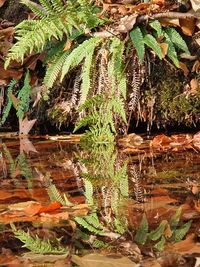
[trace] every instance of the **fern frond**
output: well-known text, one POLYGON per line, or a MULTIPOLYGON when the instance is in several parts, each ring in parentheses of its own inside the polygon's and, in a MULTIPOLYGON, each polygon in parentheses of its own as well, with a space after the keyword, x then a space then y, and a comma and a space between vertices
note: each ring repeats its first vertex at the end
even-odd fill
MULTIPOLYGON (((39 18, 43 19, 48 17, 48 14, 46 10, 40 5, 29 0, 21 0, 20 2, 25 5, 29 8, 30 8, 32 12, 36 14, 39 18)), ((48 2, 47 0, 46 2, 48 2)))
POLYGON ((47 192, 51 201, 53 202, 56 201, 60 203, 64 206, 69 206, 73 205, 68 199, 66 195, 67 194, 63 194, 63 197, 55 185, 50 182, 50 183, 47 188, 47 192))
POLYGON ((87 57, 88 53, 96 47, 98 43, 103 39, 99 38, 92 38, 90 39, 85 41, 72 51, 67 58, 64 64, 63 65, 61 76, 61 81, 62 81, 64 77, 69 71, 71 69, 79 65, 83 60, 83 59, 87 57))
POLYGON ((148 236, 148 228, 149 228, 147 219, 145 214, 144 213, 142 220, 138 229, 134 238, 135 241, 140 244, 143 245, 145 244, 148 236))
POLYGON ((175 48, 171 40, 167 34, 166 33, 164 34, 165 38, 165 43, 169 44, 168 45, 168 47, 167 56, 171 59, 175 66, 179 68, 179 62, 177 53, 175 48))
POLYGON ((161 37, 163 34, 162 27, 159 21, 158 20, 154 20, 150 22, 149 25, 156 31, 157 35, 157 37, 161 37))
POLYGON ((24 115, 29 109, 29 104, 31 99, 30 97, 31 91, 31 87, 29 81, 29 72, 27 71, 24 81, 24 85, 23 86, 20 90, 17 97, 19 101, 17 107, 17 116, 19 119, 23 119, 24 115))
POLYGON ((24 57, 27 53, 31 53, 34 49, 37 52, 41 52, 43 49, 47 41, 51 40, 52 36, 53 37, 58 40, 61 40, 63 36, 64 32, 64 26, 60 26, 59 23, 60 18, 59 17, 54 20, 51 20, 45 19, 33 21, 25 20, 16 26, 16 37, 17 41, 10 49, 5 62, 5 68, 7 68, 10 63, 11 60, 20 60, 23 62, 24 57))
POLYGON ((161 48, 159 44, 155 38, 150 34, 145 34, 144 39, 143 37, 143 42, 152 49, 159 58, 160 59, 164 58, 163 57, 161 48))
POLYGON ((166 34, 167 34, 174 45, 176 47, 189 54, 190 54, 189 49, 188 51, 188 47, 186 43, 182 37, 174 28, 170 27, 166 27, 165 30, 166 34))
POLYGON ((84 179, 85 195, 87 204, 92 205, 94 205, 93 191, 93 187, 92 183, 88 180, 84 179))
POLYGON ((22 246, 30 250, 31 252, 39 254, 68 254, 68 249, 59 245, 59 243, 60 239, 56 239, 57 243, 57 245, 55 245, 51 244, 50 240, 43 240, 41 239, 37 236, 33 237, 31 236, 29 231, 27 232, 26 232, 22 230, 17 230, 13 223, 12 225, 11 223, 11 227, 14 233, 16 238, 18 239, 23 243, 25 244, 22 246))
POLYGON ((145 53, 145 48, 143 39, 143 35, 141 30, 138 26, 130 32, 130 36, 133 43, 134 47, 135 48, 139 59, 141 63, 143 62, 145 53))
POLYGON ((182 226, 173 233, 173 235, 175 242, 178 242, 182 240, 189 230, 191 226, 192 222, 192 220, 189 221, 182 226))
POLYGON ((52 87, 54 83, 58 77, 59 74, 65 61, 69 54, 69 52, 68 51, 64 51, 59 55, 58 56, 51 64, 49 68, 48 67, 44 78, 44 83, 47 88, 47 89, 52 87))
POLYGON ((93 60, 93 56, 95 48, 95 46, 93 46, 86 57, 82 68, 82 79, 81 90, 81 94, 80 98, 79 105, 82 105, 85 101, 87 99, 88 93, 90 89, 91 81, 90 82, 91 76, 90 78, 91 71, 93 60))
POLYGON ((9 85, 7 91, 7 103, 3 110, 2 117, 0 121, 0 125, 4 124, 8 116, 12 106, 12 100, 9 95, 12 91, 15 85, 16 85, 16 81, 14 80, 12 80, 9 85))

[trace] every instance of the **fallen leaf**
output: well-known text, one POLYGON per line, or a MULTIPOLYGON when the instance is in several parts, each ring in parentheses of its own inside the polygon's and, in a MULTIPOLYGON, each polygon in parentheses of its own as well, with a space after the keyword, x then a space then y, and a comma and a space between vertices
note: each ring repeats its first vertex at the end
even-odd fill
POLYGON ((160 45, 162 53, 163 59, 167 54, 169 45, 165 43, 160 43, 160 45))
POLYGON ((192 9, 196 12, 200 11, 200 1, 198 0, 190 0, 192 7, 192 9))
POLYGON ((190 18, 186 19, 179 19, 180 26, 182 30, 185 35, 192 36, 194 32, 195 27, 196 23, 195 25, 195 19, 193 18, 190 18))
POLYGON ((198 73, 198 71, 200 67, 200 61, 198 60, 196 60, 192 68, 192 72, 194 72, 198 73))
POLYGON ((71 48, 72 42, 69 40, 68 39, 64 48, 64 51, 66 51, 70 49, 71 48))
POLYGON ((186 239, 175 244, 166 246, 165 249, 166 251, 170 251, 175 253, 186 254, 186 253, 189 254, 200 253, 200 243, 196 242, 195 239, 195 234, 189 234, 191 235, 187 235, 186 239))
POLYGON ((126 267, 139 267, 139 265, 133 262, 127 257, 128 258, 124 257, 120 258, 106 256, 99 254, 90 254, 82 257, 80 257, 76 255, 72 255, 72 259, 71 260, 80 267, 126 267))
POLYGON ((138 16, 138 14, 131 14, 133 15, 123 17, 122 19, 121 17, 119 24, 116 28, 117 31, 121 33, 126 33, 130 31, 132 29, 136 22, 136 20, 138 16))
POLYGON ((194 135, 193 138, 193 143, 194 147, 198 149, 199 151, 200 149, 200 131, 194 135))
POLYGON ((187 77, 189 73, 189 69, 188 69, 186 64, 180 61, 179 62, 179 67, 182 69, 185 76, 186 77, 187 77))
POLYGON ((199 89, 199 84, 197 80, 198 79, 193 78, 190 82, 190 86, 191 90, 190 89, 191 93, 196 94, 197 92, 198 87, 199 89))
POLYGON ((62 205, 58 202, 56 201, 52 203, 47 206, 41 206, 41 207, 38 212, 39 213, 37 214, 50 212, 60 209, 62 205))
POLYGON ((0 0, 0 7, 2 7, 6 1, 7 0, 0 0))
POLYGON ((29 154, 27 153, 32 152, 38 153, 38 152, 32 143, 28 138, 20 138, 20 155, 21 153, 25 153, 29 154))
POLYGON ((156 148, 162 148, 162 147, 170 144, 171 140, 171 138, 163 134, 159 135, 158 135, 154 137, 150 144, 151 147, 156 148))
POLYGON ((30 120, 30 122, 26 116, 23 120, 21 119, 19 119, 19 134, 22 135, 27 135, 30 131, 37 120, 38 119, 30 120))
POLYGON ((9 205, 8 208, 11 211, 18 211, 22 212, 19 214, 23 215, 22 214, 30 216, 33 216, 39 212, 42 206, 39 202, 33 201, 27 201, 25 202, 21 202, 9 205))

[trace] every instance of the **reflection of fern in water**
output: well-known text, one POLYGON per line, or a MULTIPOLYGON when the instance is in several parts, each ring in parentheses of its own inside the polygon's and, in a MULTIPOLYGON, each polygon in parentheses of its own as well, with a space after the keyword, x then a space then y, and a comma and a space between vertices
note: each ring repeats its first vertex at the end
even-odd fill
POLYGON ((40 239, 37 235, 34 237, 32 237, 29 231, 27 232, 26 232, 22 230, 17 230, 14 224, 11 224, 11 227, 16 238, 20 240, 23 244, 24 243, 23 247, 29 249, 31 252, 39 254, 66 254, 68 253, 68 249, 60 245, 60 243, 61 239, 55 239, 52 241, 48 240, 44 240, 40 239))
POLYGON ((144 189, 141 183, 141 179, 139 171, 138 171, 136 166, 134 164, 132 167, 131 165, 130 172, 130 178, 133 183, 134 187, 134 192, 136 201, 140 202, 144 202, 145 198, 144 191, 144 189))
POLYGON ((192 223, 192 221, 191 220, 179 227, 178 226, 180 220, 181 212, 181 208, 179 208, 175 214, 174 214, 169 222, 166 220, 162 220, 156 229, 149 231, 149 225, 145 214, 144 213, 143 218, 137 231, 134 240, 138 243, 144 245, 147 241, 151 241, 155 242, 156 241, 158 243, 155 243, 154 248, 159 251, 162 251, 167 241, 174 242, 178 242, 182 240, 189 230, 192 223))

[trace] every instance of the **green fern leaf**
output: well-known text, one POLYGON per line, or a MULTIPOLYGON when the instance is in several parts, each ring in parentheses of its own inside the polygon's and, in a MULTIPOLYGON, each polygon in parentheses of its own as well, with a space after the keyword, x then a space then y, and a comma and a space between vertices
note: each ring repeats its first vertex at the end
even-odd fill
POLYGON ((166 226, 168 223, 166 220, 165 220, 161 221, 161 222, 157 228, 149 233, 148 236, 149 239, 155 241, 159 239, 163 234, 165 230, 166 226))
POLYGON ((139 227, 139 228, 136 233, 134 240, 138 243, 142 245, 144 245, 146 242, 148 235, 148 222, 145 214, 144 213, 143 218, 139 227))
POLYGON ((24 84, 20 91, 19 90, 18 97, 19 103, 17 105, 17 116, 19 119, 23 119, 24 115, 29 109, 29 105, 31 98, 30 100, 31 89, 29 81, 29 72, 27 71, 24 81, 24 84))
POLYGON ((189 221, 182 226, 178 229, 174 231, 173 236, 172 238, 174 238, 173 240, 176 242, 178 242, 182 240, 189 230, 191 226, 192 222, 192 220, 189 221))
POLYGON ((186 42, 184 41, 182 37, 175 29, 171 27, 169 27, 165 28, 166 35, 167 34, 174 45, 176 47, 180 49, 189 54, 190 54, 190 53, 187 46, 186 42))
POLYGON ((180 208, 182 207, 178 208, 176 212, 171 218, 169 223, 172 230, 172 231, 176 230, 177 227, 180 220, 181 212, 182 212, 182 208, 180 208))
POLYGON ((144 43, 152 49, 159 58, 160 59, 164 58, 163 57, 161 48, 159 44, 155 38, 150 34, 146 34, 143 39, 144 43))
POLYGON ((141 30, 138 26, 130 32, 130 36, 137 53, 138 57, 140 61, 140 63, 142 63, 144 59, 145 52, 145 48, 143 39, 143 35, 141 30))
POLYGON ((88 180, 84 180, 85 194, 87 204, 92 205, 94 205, 93 192, 93 187, 92 183, 88 180))
POLYGON ((161 240, 156 244, 154 246, 155 249, 159 251, 163 251, 164 249, 164 245, 165 247, 166 240, 164 236, 162 236, 161 240))
POLYGON ((61 77, 61 81, 62 81, 64 77, 69 71, 71 69, 77 66, 82 62, 84 58, 86 58, 89 52, 94 49, 97 45, 102 39, 100 38, 92 38, 90 39, 85 41, 72 51, 67 58, 64 64, 63 65, 61 77))
POLYGON ((33 237, 31 236, 28 230, 27 234, 25 231, 21 230, 17 230, 13 223, 12 225, 11 223, 11 227, 14 233, 16 238, 17 238, 23 243, 25 244, 22 246, 28 249, 32 252, 38 254, 68 254, 68 249, 63 247, 59 245, 60 239, 56 239, 56 245, 51 245, 53 244, 49 241, 51 240, 43 240, 38 237, 39 236, 33 237))
POLYGON ((85 59, 82 70, 82 78, 81 91, 81 95, 79 103, 79 105, 82 105, 86 100, 90 89, 91 81, 90 82, 91 76, 90 78, 91 71, 93 60, 93 56, 95 48, 96 47, 92 47, 92 48, 89 52, 85 59))
POLYGON ((46 85, 47 89, 52 87, 54 83, 58 77, 59 74, 66 59, 70 52, 66 51, 64 52, 63 52, 59 55, 58 56, 52 63, 52 65, 48 68, 47 69, 44 79, 44 84, 46 85))
POLYGON ((172 61, 177 68, 179 68, 179 62, 176 50, 172 42, 166 33, 164 34, 165 38, 165 43, 169 44, 168 45, 168 48, 167 55, 172 61))
POLYGON ((16 83, 16 81, 14 80, 12 80, 9 85, 7 91, 7 103, 3 110, 2 115, 2 117, 0 121, 0 125, 4 124, 8 116, 12 106, 12 100, 9 95, 9 93, 11 93, 16 83))
POLYGON ((154 20, 150 22, 149 25, 156 31, 157 35, 157 37, 161 37, 163 35, 162 28, 162 27, 159 21, 158 20, 154 20))

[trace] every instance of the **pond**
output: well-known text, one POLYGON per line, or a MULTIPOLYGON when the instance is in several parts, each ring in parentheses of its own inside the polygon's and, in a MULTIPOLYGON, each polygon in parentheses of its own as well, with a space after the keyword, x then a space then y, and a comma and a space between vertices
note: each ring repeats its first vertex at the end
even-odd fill
MULTIPOLYGON (((132 141, 126 138, 119 140, 118 145, 112 144, 98 144, 91 146, 79 142, 79 136, 32 138, 11 138, 1 138, 0 171, 1 186, 0 191, 0 266, 102 266, 198 266, 199 262, 200 246, 199 240, 200 234, 199 220, 200 216, 200 175, 200 153, 192 145, 184 145, 180 141, 183 135, 174 135, 177 140, 170 143, 162 140, 166 137, 161 136, 157 145, 151 141, 136 135, 131 135, 132 141)), ((185 134, 184 141, 188 138, 185 134)))

